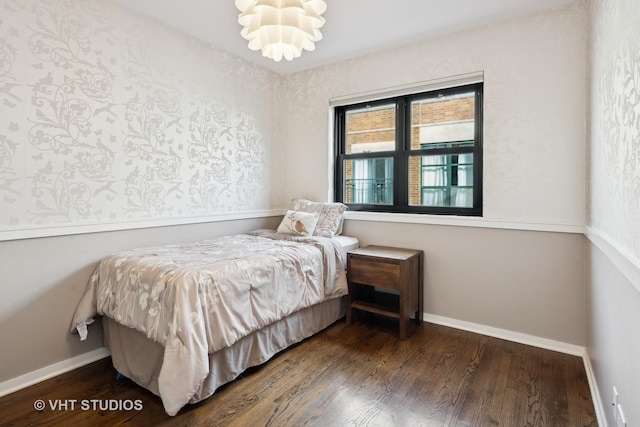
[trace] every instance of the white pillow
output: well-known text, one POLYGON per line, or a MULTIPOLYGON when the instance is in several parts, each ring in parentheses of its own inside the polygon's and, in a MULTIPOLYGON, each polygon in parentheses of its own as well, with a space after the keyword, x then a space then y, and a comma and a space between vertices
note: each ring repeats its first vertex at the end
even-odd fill
POLYGON ((312 236, 318 222, 319 215, 315 213, 311 213, 288 210, 283 219, 278 227, 277 232, 280 233, 294 234, 304 236, 312 236))
POLYGON ((315 202, 301 198, 294 198, 292 201, 292 210, 297 211, 315 213, 319 215, 318 223, 314 232, 314 236, 328 237, 332 237, 342 234, 343 216, 348 206, 341 203, 335 202, 315 202))

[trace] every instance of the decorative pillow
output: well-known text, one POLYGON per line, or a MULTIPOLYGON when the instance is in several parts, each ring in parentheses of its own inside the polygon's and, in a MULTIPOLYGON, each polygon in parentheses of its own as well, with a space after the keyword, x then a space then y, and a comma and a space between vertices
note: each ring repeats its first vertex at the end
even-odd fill
POLYGON ((315 213, 300 212, 288 210, 286 214, 278 227, 277 232, 280 233, 294 234, 304 236, 312 236, 318 222, 319 215, 315 213))
POLYGON ((319 215, 318 222, 314 234, 315 236, 328 237, 333 237, 341 234, 344 214, 348 207, 341 203, 314 202, 303 198, 294 198, 292 201, 292 209, 295 211, 315 213, 319 215))

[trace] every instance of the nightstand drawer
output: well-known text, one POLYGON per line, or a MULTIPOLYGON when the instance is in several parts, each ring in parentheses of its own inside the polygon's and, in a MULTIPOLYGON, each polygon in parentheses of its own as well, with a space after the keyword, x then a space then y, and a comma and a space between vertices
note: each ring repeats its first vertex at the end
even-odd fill
POLYGON ((349 274, 349 280, 353 282, 395 289, 399 289, 400 275, 400 269, 398 264, 380 262, 379 260, 375 261, 370 261, 365 259, 361 259, 357 257, 352 257, 351 260, 349 274))

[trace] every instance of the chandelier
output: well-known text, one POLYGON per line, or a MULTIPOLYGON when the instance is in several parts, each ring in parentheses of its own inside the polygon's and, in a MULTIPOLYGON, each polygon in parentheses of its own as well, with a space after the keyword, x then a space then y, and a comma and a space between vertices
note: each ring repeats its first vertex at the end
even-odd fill
POLYGON ((239 24, 244 27, 241 31, 241 35, 249 41, 248 46, 250 50, 261 50, 263 56, 279 61, 284 57, 288 61, 300 56, 303 49, 310 51, 315 50, 315 42, 323 39, 320 30, 326 20, 321 16, 326 10, 327 6, 324 0, 235 0, 235 4, 240 12, 238 19, 239 24))

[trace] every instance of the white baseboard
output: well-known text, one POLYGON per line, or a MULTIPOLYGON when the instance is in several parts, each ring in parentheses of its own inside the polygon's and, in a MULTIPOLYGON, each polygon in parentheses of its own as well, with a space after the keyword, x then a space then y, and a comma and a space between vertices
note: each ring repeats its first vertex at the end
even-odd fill
POLYGON ((104 347, 68 359, 28 373, 4 382, 0 383, 0 397, 4 396, 59 375, 104 358, 110 356, 109 350, 104 347))
POLYGON ((597 420, 600 427, 608 427, 607 420, 605 414, 606 408, 603 407, 603 403, 601 399, 597 385, 595 374, 592 367, 590 359, 587 353, 583 357, 584 364, 587 377, 596 415, 597 420))
POLYGON ((585 347, 571 344, 507 330, 441 316, 426 313, 422 313, 424 321, 489 336, 528 345, 581 357, 585 356, 585 347))

